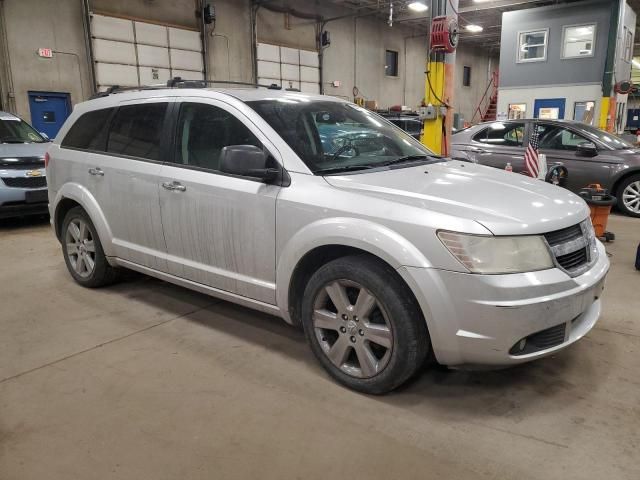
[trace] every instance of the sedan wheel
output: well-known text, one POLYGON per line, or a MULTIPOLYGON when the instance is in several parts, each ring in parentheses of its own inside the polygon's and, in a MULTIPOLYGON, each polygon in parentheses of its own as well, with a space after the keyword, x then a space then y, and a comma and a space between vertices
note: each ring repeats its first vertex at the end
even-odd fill
POLYGON ((84 220, 80 218, 76 218, 68 223, 65 237, 66 245, 66 250, 69 262, 75 271, 80 277, 85 278, 90 277, 95 268, 95 257, 96 253, 94 241, 90 230, 84 220))
POLYGON ((313 322, 314 332, 325 354, 332 364, 348 375, 357 378, 370 378, 381 372, 387 365, 391 356, 393 344, 393 333, 388 316, 374 295, 358 283, 348 280, 337 280, 325 285, 314 300, 313 322))
POLYGON ((624 189, 622 195, 622 201, 625 208, 631 212, 640 215, 640 180, 628 184, 624 189))

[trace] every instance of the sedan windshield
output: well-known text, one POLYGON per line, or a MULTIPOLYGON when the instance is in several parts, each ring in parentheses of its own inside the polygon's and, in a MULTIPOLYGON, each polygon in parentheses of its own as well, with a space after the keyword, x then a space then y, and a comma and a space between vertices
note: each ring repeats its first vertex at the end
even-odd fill
POLYGON ((602 143, 615 150, 634 149, 634 146, 616 135, 598 129, 587 125, 578 125, 577 127, 579 131, 588 137, 598 140, 602 143))
POLYGON ((393 166, 394 169, 401 164, 412 165, 440 159, 419 142, 378 115, 354 104, 331 101, 311 101, 292 96, 275 99, 247 102, 251 107, 270 124, 315 174, 321 175, 393 166))
POLYGON ((17 117, 11 116, 0 117, 0 143, 42 143, 46 141, 39 133, 28 124, 17 117))

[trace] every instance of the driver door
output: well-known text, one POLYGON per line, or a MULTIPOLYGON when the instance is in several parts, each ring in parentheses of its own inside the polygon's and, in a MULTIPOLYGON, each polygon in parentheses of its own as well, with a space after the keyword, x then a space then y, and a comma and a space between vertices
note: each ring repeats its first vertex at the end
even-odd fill
POLYGON ((252 178, 220 172, 220 152, 225 147, 235 145, 252 145, 265 148, 280 162, 280 158, 276 149, 248 118, 229 104, 211 99, 183 100, 176 110, 175 149, 170 162, 163 165, 159 186, 161 215, 168 256, 168 267, 171 274, 205 285, 275 305, 275 238, 276 198, 281 187, 264 183, 252 178))
POLYGON ((615 163, 619 161, 606 150, 599 149, 597 156, 586 156, 578 151, 577 146, 583 142, 593 143, 591 140, 570 129, 560 125, 539 123, 537 126, 540 137, 539 152, 545 154, 547 158, 547 164, 549 169, 558 164, 564 165, 568 174, 566 188, 575 192, 592 183, 599 183, 607 186, 611 174, 611 170, 615 163))

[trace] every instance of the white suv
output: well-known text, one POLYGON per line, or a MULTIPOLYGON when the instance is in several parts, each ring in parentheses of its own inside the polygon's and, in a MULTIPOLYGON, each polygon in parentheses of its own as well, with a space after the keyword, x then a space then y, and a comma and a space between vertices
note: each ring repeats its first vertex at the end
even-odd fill
POLYGON ((285 321, 303 327, 314 354, 334 379, 366 393, 387 393, 414 375, 431 355, 442 365, 456 366, 517 364, 554 353, 581 338, 594 326, 601 312, 600 298, 609 263, 602 244, 595 239, 586 204, 569 191, 519 175, 437 157, 415 139, 376 114, 337 98, 266 89, 158 88, 108 94, 77 106, 47 153, 50 214, 70 273, 79 284, 92 288, 113 282, 119 268, 133 269, 170 282, 282 317, 285 321))

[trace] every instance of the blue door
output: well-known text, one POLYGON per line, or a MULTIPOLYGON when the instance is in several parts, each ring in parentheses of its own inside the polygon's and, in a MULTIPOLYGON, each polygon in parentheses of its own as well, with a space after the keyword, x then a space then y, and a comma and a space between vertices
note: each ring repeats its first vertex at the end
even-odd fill
POLYGON ((534 118, 553 119, 564 119, 565 111, 565 98, 556 98, 552 99, 536 99, 534 103, 534 118))
POLYGON ((59 130, 70 113, 70 98, 68 93, 36 92, 28 92, 32 124, 37 131, 45 133, 52 139, 56 136, 59 130))

